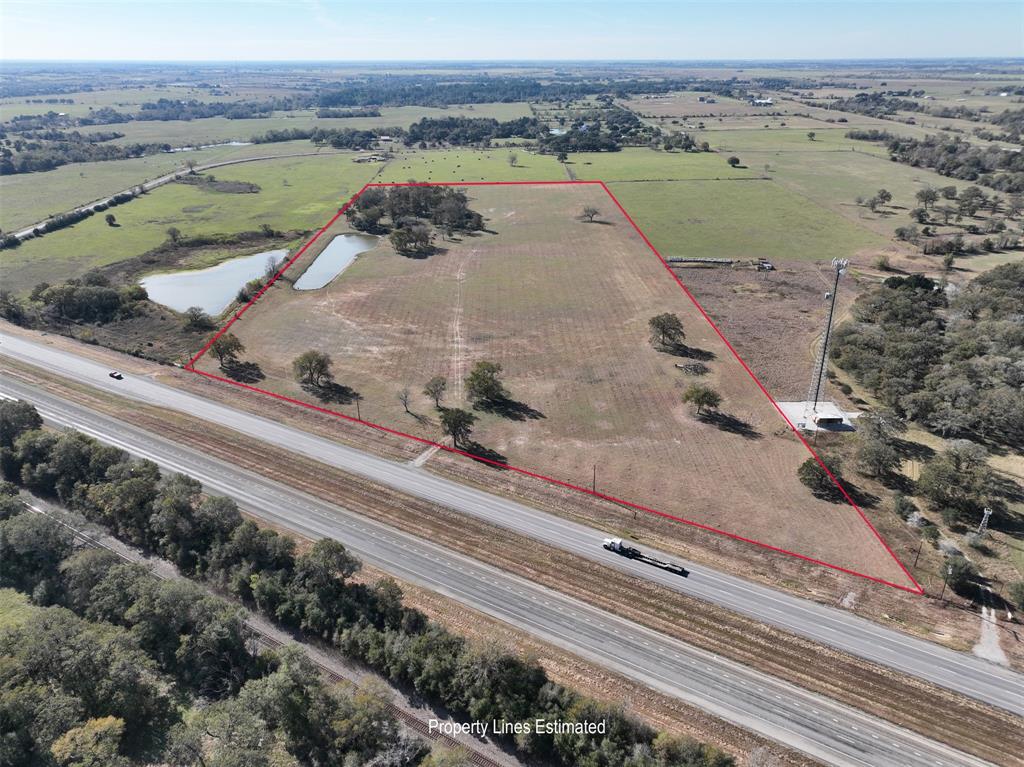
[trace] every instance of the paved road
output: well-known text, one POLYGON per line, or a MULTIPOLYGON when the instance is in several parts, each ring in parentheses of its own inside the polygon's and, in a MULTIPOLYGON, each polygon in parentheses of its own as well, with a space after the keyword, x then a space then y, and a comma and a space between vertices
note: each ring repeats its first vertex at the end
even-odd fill
MULTIPOLYGON (((182 167, 151 180, 140 183, 122 191, 76 207, 64 212, 63 215, 91 210, 102 204, 109 204, 112 199, 119 194, 131 193, 133 189, 140 187, 147 192, 177 179, 190 172, 184 161, 182 167)), ((325 151, 312 151, 302 153, 266 155, 256 157, 242 158, 216 162, 195 166, 194 172, 201 172, 212 169, 231 165, 275 159, 310 156, 324 154, 333 154, 337 152, 325 151)), ((23 240, 33 235, 36 228, 40 227, 54 216, 51 216, 32 225, 19 230, 13 233, 16 238, 23 240)))
POLYGON ((0 376, 0 395, 32 400, 50 424, 72 427, 158 463, 164 470, 184 472, 200 480, 209 491, 233 497, 246 511, 307 536, 336 538, 370 564, 515 626, 564 649, 738 725, 795 748, 823 762, 842 767, 938 767, 986 765, 984 761, 762 673, 606 613, 587 604, 368 519, 110 417, 0 376))
POLYGON ((142 377, 128 376, 122 381, 112 381, 102 365, 40 343, 0 334, 0 353, 137 400, 178 410, 237 430, 262 441, 311 458, 544 541, 552 545, 661 584, 860 657, 937 684, 1024 716, 1024 676, 993 663, 894 631, 851 614, 707 568, 652 549, 646 550, 660 558, 681 562, 690 572, 688 579, 606 552, 599 544, 605 533, 434 475, 422 469, 380 458, 260 417, 228 407, 142 377))

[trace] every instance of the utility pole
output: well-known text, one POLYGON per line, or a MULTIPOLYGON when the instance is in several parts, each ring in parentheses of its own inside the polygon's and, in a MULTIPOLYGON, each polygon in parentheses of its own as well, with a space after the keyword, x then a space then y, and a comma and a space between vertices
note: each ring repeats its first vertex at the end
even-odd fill
POLYGON ((943 586, 942 591, 940 595, 940 601, 944 600, 944 592, 948 584, 948 579, 952 572, 952 566, 948 564, 947 568, 943 586))
POLYGON ((360 401, 360 397, 356 396, 355 401, 357 409, 357 420, 361 420, 360 407, 359 403, 360 401))
POLYGON ((592 492, 596 492, 596 464, 594 464, 593 469, 592 492))
POLYGON ((923 546, 924 538, 922 537, 919 542, 919 545, 915 555, 914 564, 913 562, 912 569, 917 567, 919 556, 921 552, 923 546))

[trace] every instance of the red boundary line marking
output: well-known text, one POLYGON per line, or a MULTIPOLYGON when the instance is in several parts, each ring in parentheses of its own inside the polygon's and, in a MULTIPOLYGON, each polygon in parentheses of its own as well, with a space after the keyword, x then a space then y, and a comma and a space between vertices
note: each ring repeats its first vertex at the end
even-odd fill
POLYGON ((503 469, 515 472, 716 534, 764 548, 821 566, 922 596, 924 591, 845 489, 786 415, 766 388, 738 353, 698 301, 671 268, 605 183, 600 180, 554 180, 550 181, 515 181, 367 183, 345 203, 331 219, 313 235, 245 305, 234 314, 183 368, 189 372, 335 417, 367 426, 378 431, 412 440, 503 469), (205 355, 215 341, 229 329, 303 254, 354 202, 368 188, 423 186, 517 186, 522 185, 597 185, 601 187, 650 250, 658 259, 696 308, 778 412, 803 445, 825 471, 849 503, 914 586, 913 588, 820 560, 692 520, 687 519, 525 469, 489 459, 398 430, 210 373, 195 369, 195 363, 205 355))

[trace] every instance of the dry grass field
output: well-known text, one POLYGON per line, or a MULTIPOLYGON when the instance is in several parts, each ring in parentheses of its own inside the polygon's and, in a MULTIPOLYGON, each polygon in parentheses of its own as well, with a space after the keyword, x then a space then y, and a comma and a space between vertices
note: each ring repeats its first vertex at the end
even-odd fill
MULTIPOLYGON (((246 346, 245 359, 258 364, 266 378, 256 385, 355 416, 356 393, 363 419, 433 440, 442 440, 436 410, 420 390, 431 375, 445 375, 449 381, 448 406, 466 406, 461 381, 475 361, 501 362, 515 405, 502 413, 478 412, 473 437, 492 458, 560 480, 589 487, 597 466, 597 491, 906 587, 910 581, 851 506, 816 500, 796 479, 796 468, 808 455, 771 404, 602 189, 596 185, 472 187, 471 206, 485 216, 488 232, 441 244, 442 252, 420 260, 398 256, 385 241, 360 257, 336 281, 317 291, 295 291, 287 279, 279 282, 231 328, 246 346), (319 349, 332 355, 337 386, 327 395, 305 392, 292 377, 291 360, 305 349, 319 349), (662 312, 676 312, 684 323, 688 348, 682 357, 656 350, 649 341, 648 318, 662 312), (722 419, 701 420, 680 400, 683 389, 697 380, 714 386, 723 396, 722 419), (585 224, 578 215, 584 205, 594 205, 602 212, 601 223, 585 224), (702 360, 708 374, 693 378, 674 366, 702 360), (408 414, 397 397, 404 386, 413 392, 408 414)), ((287 276, 297 278, 334 233, 346 231, 340 223, 298 261, 287 276)), ((208 355, 196 367, 216 373, 216 360, 208 355)))

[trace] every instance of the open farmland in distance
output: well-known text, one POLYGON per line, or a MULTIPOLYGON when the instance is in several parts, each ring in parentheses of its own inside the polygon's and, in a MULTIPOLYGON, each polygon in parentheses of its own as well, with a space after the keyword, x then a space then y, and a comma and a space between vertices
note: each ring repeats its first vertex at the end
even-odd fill
POLYGON ((280 231, 311 230, 323 224, 340 205, 372 178, 379 164, 352 162, 352 153, 340 153, 329 156, 293 157, 229 166, 211 171, 217 180, 249 182, 260 187, 255 193, 227 193, 180 183, 170 183, 112 210, 119 225, 109 226, 102 215, 95 215, 68 228, 26 242, 15 250, 4 250, 0 256, 9 289, 25 293, 39 282, 79 276, 88 270, 138 256, 166 241, 170 227, 178 229, 183 236, 225 234, 257 230, 264 223, 280 231))
MULTIPOLYGON (((470 205, 485 216, 487 232, 439 243, 442 252, 416 260, 397 255, 384 240, 323 289, 299 292, 290 287, 332 235, 348 230, 344 224, 334 225, 232 329, 246 347, 245 359, 261 368, 262 388, 354 415, 357 397, 363 419, 432 440, 442 440, 436 409, 421 390, 428 377, 444 374, 450 382, 447 406, 466 406, 462 380, 477 360, 500 362, 514 403, 498 412, 479 411, 473 437, 482 456, 584 486, 597 465, 598 489, 604 493, 901 585, 912 584, 852 506, 816 500, 796 479, 796 467, 809 456, 771 404, 599 185, 473 187, 470 205), (682 390, 696 379, 675 368, 675 363, 703 360, 709 371, 698 378, 723 394, 722 420, 698 418, 681 400, 682 390), (292 376, 291 361, 304 349, 318 349, 332 356, 336 383, 325 392, 307 391, 292 376), (657 350, 649 343, 648 318, 665 311, 678 313, 685 325, 687 350, 680 357, 657 350), (578 214, 585 204, 601 209, 600 223, 583 223, 578 214), (407 414, 397 395, 407 386, 412 396, 407 414)), ((217 374, 216 358, 206 354, 196 367, 217 374)))

